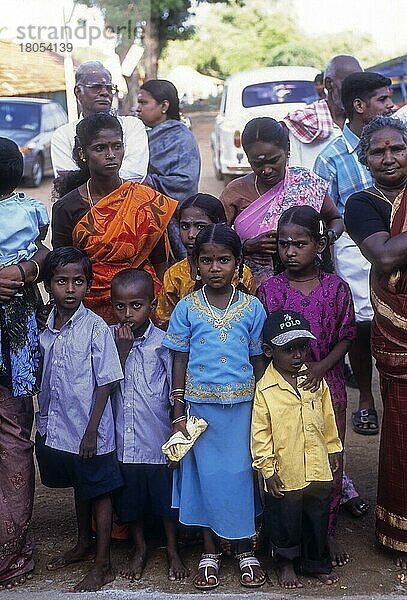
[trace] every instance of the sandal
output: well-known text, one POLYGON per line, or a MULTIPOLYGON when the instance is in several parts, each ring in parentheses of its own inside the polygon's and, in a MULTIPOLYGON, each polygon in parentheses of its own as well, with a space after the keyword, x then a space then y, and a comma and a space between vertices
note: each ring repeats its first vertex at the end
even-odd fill
POLYGON ((239 563, 239 568, 241 572, 240 578, 240 582, 243 587, 250 588, 255 588, 260 587, 264 585, 266 581, 266 576, 264 573, 264 577, 262 581, 256 582, 254 580, 255 575, 254 572, 253 567, 260 567, 260 564, 258 560, 251 551, 235 555, 239 563))
POLYGON ((352 429, 357 433, 364 435, 375 435, 379 433, 378 418, 376 409, 360 409, 352 413, 352 429), (363 426, 368 425, 368 428, 363 426), (373 425, 375 427, 370 427, 373 425))
POLYGON ((198 575, 193 579, 193 584, 196 589, 203 590, 211 590, 215 588, 219 585, 219 580, 218 575, 220 568, 220 560, 221 554, 208 554, 202 553, 200 561, 198 567, 198 572, 200 569, 204 569, 204 574, 205 584, 201 584, 196 582, 198 575), (217 574, 208 574, 208 569, 211 568, 215 570, 217 574), (214 583, 209 583, 211 579, 214 583))
POLYGON ((369 508, 369 504, 365 501, 359 496, 357 496, 345 502, 342 505, 348 512, 351 515, 355 518, 359 518, 368 512, 369 508))

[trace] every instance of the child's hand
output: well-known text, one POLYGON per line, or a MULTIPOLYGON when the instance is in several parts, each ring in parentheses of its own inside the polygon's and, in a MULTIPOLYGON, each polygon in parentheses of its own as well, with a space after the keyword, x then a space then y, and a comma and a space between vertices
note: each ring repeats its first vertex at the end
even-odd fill
POLYGON ((273 497, 278 498, 284 496, 284 485, 279 476, 278 473, 274 473, 272 476, 265 480, 267 490, 273 497))
POLYGON ((314 393, 318 390, 322 380, 325 375, 325 369, 321 362, 307 362, 306 365, 307 369, 299 372, 298 376, 305 376, 306 380, 299 384, 297 388, 303 388, 304 390, 308 390, 312 393, 314 393))
POLYGON ((115 339, 118 350, 120 354, 128 355, 133 345, 134 341, 134 335, 131 328, 129 324, 126 323, 118 326, 115 330, 115 339))
POLYGON ((329 459, 330 466, 333 473, 337 472, 340 467, 341 461, 341 457, 342 453, 340 452, 336 452, 338 453, 332 453, 328 455, 329 459))
POLYGON ((97 447, 97 431, 93 432, 93 431, 86 430, 84 435, 81 441, 79 452, 79 456, 84 459, 89 459, 95 456, 97 447))
POLYGON ((187 430, 186 427, 186 420, 183 420, 173 424, 173 434, 180 432, 184 435, 185 438, 189 440, 190 439, 190 435, 187 430))

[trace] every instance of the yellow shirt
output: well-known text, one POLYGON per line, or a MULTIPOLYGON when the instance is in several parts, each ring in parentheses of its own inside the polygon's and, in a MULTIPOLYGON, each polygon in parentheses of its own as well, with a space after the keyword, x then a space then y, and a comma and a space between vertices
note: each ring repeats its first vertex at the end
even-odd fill
POLYGON ((314 481, 329 481, 333 478, 327 454, 342 451, 342 445, 338 435, 329 389, 324 379, 316 393, 312 393, 301 389, 298 395, 271 363, 257 385, 253 407, 251 433, 251 448, 254 468, 261 471, 264 479, 269 478, 277 471, 287 491, 302 489, 314 481))
MULTIPOLYGON (((154 322, 159 326, 163 326, 167 325, 171 315, 178 301, 187 295, 193 292, 195 285, 195 281, 191 276, 190 266, 187 257, 181 261, 173 265, 166 271, 164 275, 162 288, 158 297, 158 304, 154 316, 154 322)), ((248 267, 244 264, 243 273, 243 282, 249 292, 254 294, 256 289, 252 274, 248 267)), ((232 282, 236 287, 238 284, 238 276, 236 272, 232 282)))

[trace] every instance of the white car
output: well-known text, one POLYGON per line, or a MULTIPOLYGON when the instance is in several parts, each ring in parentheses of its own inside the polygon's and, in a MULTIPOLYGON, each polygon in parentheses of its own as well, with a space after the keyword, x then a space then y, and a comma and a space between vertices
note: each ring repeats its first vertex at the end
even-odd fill
POLYGON ((241 145, 241 134, 246 123, 254 117, 269 116, 279 120, 285 117, 287 113, 302 107, 314 101, 317 97, 314 85, 314 80, 319 71, 310 67, 283 66, 279 67, 270 67, 236 73, 227 78, 224 85, 220 108, 211 137, 211 144, 214 168, 217 179, 227 179, 248 173, 251 169, 241 145))

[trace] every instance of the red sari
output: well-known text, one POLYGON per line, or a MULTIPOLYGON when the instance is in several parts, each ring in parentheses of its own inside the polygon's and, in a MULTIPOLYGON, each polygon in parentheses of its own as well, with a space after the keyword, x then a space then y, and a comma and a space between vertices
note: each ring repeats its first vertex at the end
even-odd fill
MULTIPOLYGON (((407 275, 406 271, 398 271, 388 275, 378 273, 372 269, 371 284, 372 305, 375 313, 372 328, 372 350, 379 372, 384 409, 379 459, 379 473, 376 515, 376 534, 379 542, 385 546, 398 551, 407 552, 407 275)), ((407 231, 407 188, 395 200, 392 207, 390 227, 390 235, 393 237, 407 231)))
POLYGON ((161 290, 161 283, 149 258, 150 254, 162 236, 165 236, 168 257, 168 247, 166 230, 169 222, 177 207, 176 201, 148 187, 128 180, 107 196, 99 200, 76 225, 72 233, 74 245, 86 252, 92 263, 94 276, 91 289, 85 300, 86 306, 104 318, 108 324, 114 324, 115 320, 110 303, 110 282, 115 274, 127 268, 136 268, 145 270, 153 276, 156 295, 161 290))

